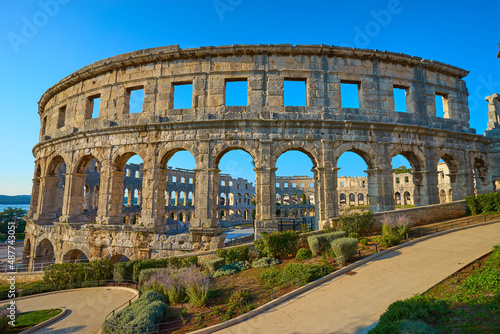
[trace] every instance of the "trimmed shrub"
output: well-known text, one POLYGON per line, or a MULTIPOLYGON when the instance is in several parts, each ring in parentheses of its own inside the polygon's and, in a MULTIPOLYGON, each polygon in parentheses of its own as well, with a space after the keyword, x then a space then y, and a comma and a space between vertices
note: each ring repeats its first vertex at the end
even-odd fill
POLYGON ((336 255, 336 259, 339 264, 343 266, 346 263, 351 260, 357 255, 358 251, 358 240, 354 238, 339 238, 331 242, 331 247, 333 251, 334 251, 336 255))
POLYGON ((493 192, 486 194, 480 194, 476 196, 469 196, 465 197, 466 202, 468 206, 468 211, 474 215, 482 213, 491 212, 500 212, 500 192, 493 192))
POLYGON ((225 265, 219 268, 212 276, 212 277, 216 278, 222 276, 228 276, 248 269, 251 267, 248 261, 241 261, 239 262, 234 263, 227 265, 225 265))
POLYGON ((249 259, 249 247, 247 246, 237 246, 239 247, 226 248, 222 248, 217 250, 216 255, 218 258, 222 258, 225 260, 225 264, 236 263, 234 262, 244 261, 248 261, 249 259))
POLYGON ((225 262, 224 258, 219 258, 221 257, 214 259, 206 259, 202 261, 205 267, 206 268, 207 268, 212 275, 222 266, 223 266, 225 262))
POLYGON ((273 266, 279 264, 280 262, 279 260, 268 257, 264 257, 262 258, 261 258, 252 262, 252 267, 255 268, 263 268, 273 266))
MULTIPOLYGON (((136 329, 119 330, 120 333, 142 333, 155 331, 157 328, 157 324, 161 322, 161 321, 168 311, 168 307, 165 303, 165 299, 163 295, 155 291, 146 291, 145 293, 129 306, 109 318, 107 322, 112 325, 122 327, 140 327, 136 329)), ((116 333, 116 330, 105 322, 102 327, 102 334, 116 333)))
POLYGON ((309 249, 304 248, 300 248, 297 252, 295 259, 299 261, 305 260, 308 259, 312 257, 312 251, 309 249))
POLYGON ((368 245, 368 239, 366 238, 360 238, 359 241, 361 244, 361 245, 366 246, 368 245))
POLYGON ((368 211, 361 214, 359 213, 353 213, 344 216, 340 216, 339 219, 338 225, 340 229, 349 233, 357 233, 360 235, 365 235, 371 233, 373 229, 375 223, 375 219, 374 215, 372 211, 368 211))
POLYGON ((313 236, 309 236, 307 240, 310 248, 312 252, 312 256, 316 256, 330 248, 330 245, 333 240, 344 237, 346 236, 346 232, 342 231, 337 231, 339 232, 334 232, 318 235, 313 236))
POLYGON ((266 232, 262 233, 262 239, 260 239, 255 242, 255 247, 259 253, 261 257, 264 256, 281 259, 289 257, 293 257, 296 253, 298 249, 298 232, 294 231, 287 231, 285 232, 273 232, 269 234, 265 233, 266 232))

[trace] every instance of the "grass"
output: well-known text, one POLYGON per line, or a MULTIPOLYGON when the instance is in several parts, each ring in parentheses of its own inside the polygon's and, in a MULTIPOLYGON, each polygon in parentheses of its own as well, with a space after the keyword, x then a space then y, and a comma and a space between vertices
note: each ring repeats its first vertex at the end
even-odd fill
POLYGON ((58 309, 53 309, 34 311, 22 313, 17 316, 14 327, 10 327, 8 332, 5 334, 12 334, 19 333, 45 321, 54 317, 62 312, 62 309, 56 308, 58 309))
POLYGON ((429 290, 424 296, 418 296, 391 304, 386 312, 381 316, 379 324, 369 333, 373 334, 382 333, 399 333, 405 330, 401 326, 413 326, 423 331, 407 331, 411 333, 500 333, 500 246, 495 246, 491 254, 476 261, 429 290))
MULTIPOLYGON (((34 281, 36 282, 24 283, 17 283, 15 284, 16 288, 16 294, 21 290, 31 288, 37 286, 42 286, 44 282, 40 281, 34 281)), ((10 289, 10 284, 1 284, 0 287, 0 298, 8 293, 10 289)))

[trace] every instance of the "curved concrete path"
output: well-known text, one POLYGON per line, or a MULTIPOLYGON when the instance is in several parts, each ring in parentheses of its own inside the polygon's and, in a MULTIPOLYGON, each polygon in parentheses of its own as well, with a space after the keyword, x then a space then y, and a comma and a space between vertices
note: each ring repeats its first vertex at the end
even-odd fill
MULTIPOLYGON (((101 326, 107 314, 136 295, 137 291, 129 288, 117 287, 96 287, 63 291, 19 298, 16 300, 16 304, 22 312, 63 307, 67 309, 66 315, 59 320, 45 327, 34 332, 38 334, 45 333, 57 334, 70 333, 75 333, 96 334, 101 328, 101 326)), ((5 304, 4 300, 0 305, 5 304)))
POLYGON ((354 269, 355 276, 342 275, 309 290, 250 319, 217 332, 221 334, 280 333, 322 333, 355 334, 366 333, 377 321, 380 316, 392 302, 410 297, 427 290, 469 263, 491 251, 494 245, 500 244, 500 223, 494 223, 453 232, 414 243, 383 255, 354 269))

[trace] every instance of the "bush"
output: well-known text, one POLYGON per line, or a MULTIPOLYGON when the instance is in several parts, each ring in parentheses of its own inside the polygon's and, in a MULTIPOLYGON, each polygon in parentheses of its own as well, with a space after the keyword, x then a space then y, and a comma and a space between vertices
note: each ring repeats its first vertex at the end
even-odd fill
POLYGON ((358 240, 353 238, 339 238, 331 242, 331 247, 336 255, 336 259, 339 264, 343 266, 346 263, 351 260, 357 255, 358 251, 358 240))
POLYGON ((361 244, 361 245, 366 246, 368 245, 368 239, 366 238, 360 238, 359 241, 361 244))
POLYGON ((397 301, 391 304, 386 311, 380 318, 379 322, 376 327, 369 331, 370 334, 403 333, 437 333, 431 326, 421 324, 426 321, 432 321, 432 319, 440 319, 446 315, 449 311, 449 307, 446 302, 437 300, 433 298, 425 296, 416 296, 402 301, 397 301))
POLYGON ((252 267, 255 268, 263 268, 273 266, 279 264, 280 262, 279 260, 268 257, 264 257, 262 258, 261 258, 252 262, 252 267))
MULTIPOLYGON (((320 265, 303 264, 295 263, 290 263, 283 268, 281 275, 280 282, 283 283, 292 280, 297 277, 299 277, 300 283, 302 285, 313 281, 323 276, 324 271, 320 265)), ((297 281, 292 281, 293 284, 297 281)))
POLYGON ((222 258, 225 260, 225 264, 229 264, 241 261, 248 261, 249 259, 249 247, 247 246, 241 246, 237 247, 227 248, 218 249, 216 253, 217 258, 222 258))
POLYGON ((316 256, 323 252, 327 251, 330 247, 331 242, 336 239, 341 238, 346 236, 346 232, 342 231, 337 231, 339 232, 334 232, 318 235, 313 236, 309 236, 307 240, 310 248, 312 252, 312 256, 316 256))
POLYGON ((223 266, 225 262, 224 258, 217 258, 215 259, 206 259, 202 261, 205 267, 206 268, 207 268, 212 275, 222 266, 223 266))
POLYGON ((295 259, 299 261, 305 260, 308 259, 312 257, 312 251, 309 249, 304 248, 300 248, 297 252, 295 259))
POLYGON ((234 263, 227 265, 225 265, 221 267, 214 273, 212 277, 215 278, 222 276, 228 276, 248 269, 251 267, 248 261, 241 261, 239 262, 234 263))
POLYGON ((259 253, 262 258, 264 256, 281 259, 289 257, 293 257, 296 253, 298 249, 298 232, 292 231, 287 231, 285 232, 273 232, 269 234, 265 233, 262 233, 262 239, 260 239, 255 242, 255 248, 259 253))
POLYGON ((374 215, 372 211, 368 211, 361 214, 359 213, 352 213, 348 215, 342 216, 339 217, 339 228, 344 231, 348 233, 357 233, 360 235, 364 235, 368 234, 372 232, 375 221, 374 215))
POLYGON ((178 268, 189 267, 193 266, 198 264, 198 260, 197 256, 193 256, 185 258, 172 257, 159 259, 141 260, 136 261, 133 265, 133 271, 132 278, 134 281, 138 281, 140 272, 145 269, 156 268, 165 268, 170 266, 178 268))
POLYGON ((112 273, 113 267, 110 259, 100 259, 102 260, 97 260, 86 263, 74 263, 52 264, 44 270, 44 276, 43 280, 45 284, 64 284, 88 281, 103 281, 112 279, 113 271, 112 273))
POLYGON ((349 233, 348 236, 350 238, 354 238, 358 240, 359 242, 360 236, 358 233, 352 232, 354 233, 349 233))
POLYGON ((476 196, 469 196, 465 197, 466 202, 468 207, 467 207, 471 214, 475 215, 477 214, 489 212, 498 212, 500 209, 500 192, 493 192, 486 194, 480 194, 476 196))
POLYGON ((136 329, 132 329, 120 330, 119 333, 142 333, 155 331, 157 328, 157 324, 161 322, 161 321, 168 311, 168 307, 165 303, 165 298, 159 293, 155 291, 147 291, 132 304, 111 317, 102 325, 102 334, 116 333, 116 329, 108 325, 108 323, 115 326, 124 327, 139 327, 136 329))
POLYGON ((381 244, 385 247, 391 247, 398 244, 405 236, 408 232, 409 233, 413 225, 406 214, 402 214, 398 215, 385 215, 381 220, 382 224, 382 233, 381 244))
POLYGON ((160 268, 153 268, 149 269, 143 269, 139 275, 139 279, 138 281, 141 286, 151 279, 151 277, 157 273, 161 270, 163 270, 160 268))
POLYGON ((124 262, 119 262, 114 264, 113 277, 116 282, 119 282, 127 280, 133 280, 133 267, 136 262, 140 261, 142 260, 132 260, 134 261, 124 262))
POLYGON ((192 307, 200 307, 205 305, 208 297, 209 283, 209 276, 202 273, 199 269, 193 266, 189 268, 184 268, 180 270, 180 278, 187 294, 189 298, 189 302, 192 307))
POLYGON ((0 333, 7 333, 11 327, 8 322, 12 320, 7 316, 11 314, 10 306, 11 307, 13 307, 13 313, 17 315, 20 313, 20 312, 16 306, 9 303, 0 307, 0 333))

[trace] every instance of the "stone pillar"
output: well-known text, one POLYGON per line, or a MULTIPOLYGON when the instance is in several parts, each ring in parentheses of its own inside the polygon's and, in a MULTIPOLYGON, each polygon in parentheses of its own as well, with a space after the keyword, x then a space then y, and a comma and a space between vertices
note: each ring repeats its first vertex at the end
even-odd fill
POLYGON ((38 206, 40 194, 40 179, 41 178, 37 177, 33 179, 33 184, 29 211, 28 216, 33 219, 38 212, 38 206))
POLYGON ((143 169, 143 176, 141 208, 141 216, 138 223, 146 227, 154 228, 156 233, 166 233, 165 210, 165 198, 164 194, 166 187, 166 180, 168 171, 164 168, 156 167, 148 169, 143 169))
POLYGON ((487 130, 491 130, 500 128, 500 100, 499 95, 500 94, 496 93, 489 96, 488 96, 484 99, 489 102, 488 103, 488 119, 487 130))
POLYGON ((88 175, 81 173, 69 173, 65 175, 66 180, 63 200, 62 216, 58 220, 62 222, 65 221, 71 223, 84 222, 81 216, 83 212, 84 198, 84 189, 86 177, 88 175))
POLYGON ((98 209, 96 221, 100 224, 114 225, 123 223, 122 212, 124 189, 124 182, 125 172, 115 170, 111 165, 102 163, 104 164, 101 168, 100 187, 100 192, 98 209))
MULTIPOLYGON (((452 187, 452 201, 463 200, 466 196, 470 196, 474 195, 473 176, 472 170, 467 165, 457 173, 454 174, 455 182, 455 187, 452 187)), ((451 180, 451 175, 450 178, 451 180)))
POLYGON ((58 208, 56 205, 60 195, 59 193, 60 189, 58 176, 47 176, 40 178, 40 187, 42 190, 40 197, 39 204, 38 216, 35 216, 38 224, 44 225, 52 223, 57 220, 57 216, 56 212, 58 208))
POLYGON ((337 171, 341 168, 333 168, 330 166, 325 167, 319 167, 313 168, 315 183, 315 196, 316 218, 318 222, 318 228, 322 228, 332 218, 338 216, 337 174, 337 171))
POLYGON ((384 168, 376 169, 369 169, 365 171, 368 176, 368 194, 370 202, 370 209, 374 212, 380 212, 394 210, 393 178, 391 165, 384 168))

